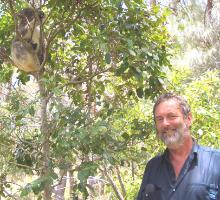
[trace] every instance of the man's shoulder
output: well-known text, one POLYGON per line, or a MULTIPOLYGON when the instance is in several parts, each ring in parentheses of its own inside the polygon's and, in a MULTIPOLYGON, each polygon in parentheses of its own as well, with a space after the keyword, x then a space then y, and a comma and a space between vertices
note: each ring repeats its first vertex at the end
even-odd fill
POLYGON ((220 155, 220 149, 217 149, 205 146, 199 145, 198 146, 198 151, 201 152, 205 152, 213 154, 212 153, 219 155, 220 155))
POLYGON ((198 153, 200 156, 207 157, 211 157, 216 160, 216 159, 219 160, 220 163, 220 150, 218 149, 213 148, 205 146, 202 146, 198 145, 198 153))
POLYGON ((161 162, 162 158, 163 159, 164 154, 159 154, 149 160, 148 162, 148 166, 149 164, 150 166, 158 163, 161 162))

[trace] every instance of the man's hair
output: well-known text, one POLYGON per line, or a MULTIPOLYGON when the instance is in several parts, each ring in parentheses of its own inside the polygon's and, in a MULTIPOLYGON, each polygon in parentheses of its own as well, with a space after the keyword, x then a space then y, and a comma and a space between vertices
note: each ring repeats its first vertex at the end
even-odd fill
POLYGON ((182 97, 176 94, 169 92, 170 93, 163 94, 160 96, 159 96, 154 105, 153 110, 153 114, 155 118, 155 111, 158 105, 161 103, 172 99, 176 101, 179 105, 184 116, 187 116, 191 111, 190 107, 188 103, 185 98, 182 97))

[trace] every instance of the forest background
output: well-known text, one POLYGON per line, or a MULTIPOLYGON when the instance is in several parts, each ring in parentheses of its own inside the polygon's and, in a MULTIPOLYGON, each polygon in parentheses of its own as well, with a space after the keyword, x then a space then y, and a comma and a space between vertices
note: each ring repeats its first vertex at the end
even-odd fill
POLYGON ((200 144, 220 148, 220 11, 220 1, 216 0, 167 1, 119 0, 46 0, 24 1, 0 0, 0 40, 1 52, 0 81, 1 85, 0 106, 0 199, 20 199, 24 200, 35 199, 54 200, 69 199, 93 199, 106 200, 110 199, 133 200, 137 194, 146 162, 155 155, 164 150, 164 146, 156 139, 154 125, 152 118, 152 107, 154 99, 163 92, 174 91, 186 97, 191 105, 194 119, 192 129, 193 136, 200 144), (11 42, 15 36, 15 26, 14 15, 21 9, 30 5, 41 8, 47 17, 41 28, 45 39, 46 58, 43 64, 44 70, 36 80, 33 76, 19 70, 9 62, 11 42), (3 50, 7 51, 7 55, 3 55, 3 50))

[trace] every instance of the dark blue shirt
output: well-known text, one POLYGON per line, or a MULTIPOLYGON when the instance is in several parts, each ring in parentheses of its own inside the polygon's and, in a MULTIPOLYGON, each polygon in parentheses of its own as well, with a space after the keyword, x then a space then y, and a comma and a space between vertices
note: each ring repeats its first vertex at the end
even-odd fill
POLYGON ((141 186, 138 195, 137 200, 220 200, 220 194, 219 190, 220 184, 220 151, 211 149, 211 148, 199 146, 198 144, 194 144, 193 148, 190 154, 185 162, 183 167, 178 177, 176 178, 174 170, 168 156, 169 153, 167 149, 163 154, 153 158, 148 163, 145 170, 141 186))

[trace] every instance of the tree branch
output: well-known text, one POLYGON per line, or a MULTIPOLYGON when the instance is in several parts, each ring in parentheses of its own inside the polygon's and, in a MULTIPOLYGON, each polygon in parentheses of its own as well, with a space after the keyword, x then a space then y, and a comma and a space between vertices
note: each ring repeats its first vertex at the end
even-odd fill
POLYGON ((108 181, 112 187, 116 195, 119 200, 125 200, 120 192, 117 187, 114 181, 110 176, 107 171, 106 167, 104 167, 104 170, 101 170, 103 174, 107 177, 108 181))
POLYGON ((124 186, 123 181, 120 174, 120 170, 118 166, 116 166, 116 171, 120 186, 121 187, 123 196, 126 197, 126 191, 124 186))

